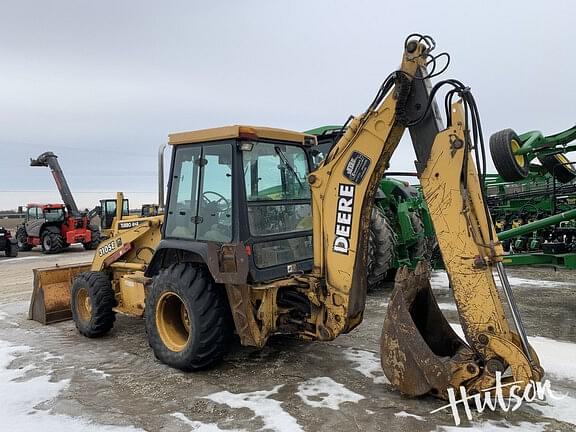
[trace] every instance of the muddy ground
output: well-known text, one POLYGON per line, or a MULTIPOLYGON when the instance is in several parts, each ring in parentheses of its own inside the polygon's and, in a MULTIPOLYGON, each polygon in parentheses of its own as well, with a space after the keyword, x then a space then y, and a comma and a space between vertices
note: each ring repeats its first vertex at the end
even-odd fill
MULTIPOLYGON (((25 319, 32 289, 32 268, 90 261, 91 253, 74 246, 58 256, 43 256, 37 249, 13 259, 0 257, 0 392, 4 407, 0 407, 0 425, 7 423, 14 431, 55 424, 62 430, 90 430, 207 431, 230 430, 324 431, 385 430, 414 431, 454 430, 454 420, 449 410, 431 413, 445 403, 430 397, 411 399, 402 397, 388 383, 379 366, 379 339, 390 287, 369 295, 364 322, 354 331, 331 342, 306 343, 285 337, 274 337, 262 351, 235 345, 222 362, 210 370, 194 373, 185 373, 168 368, 157 361, 149 349, 142 320, 118 316, 114 330, 107 337, 92 340, 79 336, 72 321, 46 326, 25 319)), ((509 272, 531 342, 539 352, 553 390, 566 396, 543 404, 524 404, 515 412, 474 413, 472 422, 466 420, 463 409, 461 429, 470 430, 551 430, 571 431, 576 429, 576 271, 545 269, 516 269, 509 272)), ((440 305, 449 320, 457 324, 457 317, 444 272, 435 272, 433 286, 440 305)))

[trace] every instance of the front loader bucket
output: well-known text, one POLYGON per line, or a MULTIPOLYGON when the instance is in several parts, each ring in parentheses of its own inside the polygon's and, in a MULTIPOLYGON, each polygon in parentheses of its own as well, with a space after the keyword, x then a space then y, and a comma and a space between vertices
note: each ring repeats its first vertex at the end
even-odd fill
POLYGON ((68 320, 72 318, 70 302, 70 291, 73 280, 78 274, 90 270, 91 263, 83 263, 66 266, 58 266, 33 270, 34 276, 34 287, 29 310, 28 319, 37 321, 45 325, 56 322, 68 320))
POLYGON ((440 311, 432 292, 429 280, 430 271, 427 265, 421 261, 414 272, 405 267, 399 270, 396 276, 394 289, 389 302, 381 339, 381 362, 385 374, 393 386, 406 395, 417 396, 429 393, 441 396, 449 385, 452 374, 450 359, 466 347, 465 343, 456 335, 440 311))

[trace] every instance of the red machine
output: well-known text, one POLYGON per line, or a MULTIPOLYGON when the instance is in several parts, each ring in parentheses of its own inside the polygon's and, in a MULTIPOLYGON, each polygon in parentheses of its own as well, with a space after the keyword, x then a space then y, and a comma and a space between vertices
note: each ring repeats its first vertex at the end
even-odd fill
POLYGON ((90 216, 85 212, 80 212, 77 207, 62 171, 58 163, 56 155, 51 152, 42 153, 37 159, 31 159, 30 166, 45 166, 50 167, 64 204, 28 204, 25 221, 18 229, 16 235, 19 250, 24 251, 30 250, 32 247, 40 245, 44 253, 51 254, 56 253, 73 243, 82 243, 86 250, 94 249, 100 243, 100 232, 97 226, 90 224, 90 216))

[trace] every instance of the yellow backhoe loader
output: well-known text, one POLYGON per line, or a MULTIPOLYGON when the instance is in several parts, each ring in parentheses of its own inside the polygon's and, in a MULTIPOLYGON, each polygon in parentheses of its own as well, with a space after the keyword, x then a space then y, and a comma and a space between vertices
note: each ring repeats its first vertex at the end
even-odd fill
POLYGON ((29 318, 45 324, 66 320, 73 318, 81 333, 90 337, 101 336, 113 326, 115 312, 142 317, 144 306, 144 271, 149 263, 160 240, 160 229, 164 215, 141 217, 129 215, 123 194, 119 192, 115 200, 102 200, 100 214, 102 230, 106 236, 96 248, 93 262, 64 266, 56 266, 48 268, 34 269, 34 289, 29 310, 29 318), (91 298, 99 299, 93 302, 91 298))
MULTIPOLYGON (((412 35, 406 39, 400 68, 387 77, 366 112, 347 123, 344 135, 316 170, 310 173, 315 137, 301 133, 261 127, 235 126, 171 134, 168 139, 173 151, 162 239, 143 274, 152 281, 146 288, 144 315, 149 342, 157 358, 176 369, 193 370, 208 366, 224 355, 234 330, 244 345, 262 347, 271 334, 290 334, 308 340, 328 341, 359 326, 365 309, 369 225, 373 197, 390 159, 406 129, 410 132, 417 159, 416 166, 452 287, 466 341, 458 337, 441 314, 430 288, 427 263, 420 263, 415 272, 400 269, 390 300, 382 334, 381 357, 384 372, 394 386, 407 395, 432 394, 446 398, 448 389, 463 386, 471 393, 494 386, 498 372, 504 374, 503 382, 538 380, 544 375, 535 351, 530 347, 501 262, 503 253, 484 201, 479 176, 483 170, 483 149, 479 115, 469 89, 456 80, 442 80, 432 87, 431 79, 439 74, 438 59, 447 54, 433 55, 434 41, 428 36, 412 35), (445 97, 446 126, 433 97, 443 85, 449 88, 445 97), (499 273, 513 325, 508 321, 492 272, 499 273)), ((111 302, 100 303, 103 278, 92 272, 90 277, 78 276, 72 290, 72 306, 86 304, 81 314, 90 323, 95 311, 113 313, 111 302)), ((130 288, 118 282, 113 289, 116 298, 124 302, 130 288)), ((102 263, 115 253, 103 251, 102 263)))

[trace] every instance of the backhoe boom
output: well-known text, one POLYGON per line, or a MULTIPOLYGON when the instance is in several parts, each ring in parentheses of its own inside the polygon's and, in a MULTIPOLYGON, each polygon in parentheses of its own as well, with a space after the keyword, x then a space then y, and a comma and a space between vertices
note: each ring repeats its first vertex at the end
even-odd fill
POLYGON ((443 127, 434 95, 439 87, 431 88, 426 64, 431 58, 431 45, 426 37, 407 41, 400 70, 390 76, 382 86, 376 99, 364 114, 350 122, 343 137, 332 149, 321 166, 309 177, 312 193, 314 232, 314 269, 312 277, 326 281, 325 319, 318 332, 326 338, 332 338, 357 326, 362 321, 366 292, 368 228, 374 193, 391 157, 408 126, 417 158, 416 166, 442 254, 452 285, 466 341, 460 339, 445 320, 436 304, 428 279, 429 271, 424 263, 420 263, 415 273, 404 269, 399 272, 389 306, 382 337, 382 361, 385 372, 392 383, 405 393, 415 395, 431 392, 445 397, 447 388, 462 386, 479 391, 494 385, 496 372, 510 371, 516 381, 538 380, 543 375, 536 355, 529 346, 501 262, 503 252, 485 205, 474 154, 482 144, 479 118, 470 90, 454 79, 439 83, 453 87, 447 94, 447 127, 443 127), (500 274, 516 330, 511 331, 493 276, 494 269, 500 274), (471 136, 480 138, 480 142, 472 142, 471 136))

